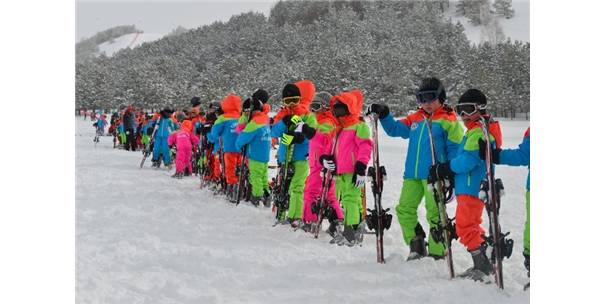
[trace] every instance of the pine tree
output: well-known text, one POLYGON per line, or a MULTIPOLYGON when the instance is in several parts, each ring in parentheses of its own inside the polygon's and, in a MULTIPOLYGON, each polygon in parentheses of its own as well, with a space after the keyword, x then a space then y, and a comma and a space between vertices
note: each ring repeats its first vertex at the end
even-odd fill
POLYGON ((512 18, 514 15, 514 11, 512 7, 512 1, 510 0, 495 0, 494 4, 493 2, 493 7, 497 15, 502 16, 508 19, 512 18))

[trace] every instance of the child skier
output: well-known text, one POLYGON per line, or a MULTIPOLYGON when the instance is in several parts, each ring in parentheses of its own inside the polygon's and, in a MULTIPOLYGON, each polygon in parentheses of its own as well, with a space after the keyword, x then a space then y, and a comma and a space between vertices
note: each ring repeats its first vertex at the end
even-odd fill
POLYGON ((236 148, 235 144, 237 136, 235 130, 241 111, 241 100, 239 96, 231 94, 224 98, 220 105, 222 114, 218 116, 208 136, 209 141, 217 146, 220 144, 223 152, 224 164, 223 173, 225 177, 227 185, 226 193, 228 197, 231 197, 236 183, 238 182, 238 178, 236 174, 236 167, 239 165, 241 156, 240 150, 236 148))
POLYGON ((435 201, 433 192, 427 188, 428 170, 432 163, 432 155, 428 132, 431 128, 437 161, 444 162, 454 158, 463 136, 463 128, 457 120, 455 112, 444 104, 446 100, 446 94, 443 84, 436 78, 425 78, 421 82, 416 95, 419 109, 401 120, 397 120, 391 115, 387 106, 379 104, 372 104, 370 110, 378 115, 382 126, 388 136, 409 139, 405 163, 403 180, 399 202, 396 208, 397 215, 402 231, 404 242, 411 248, 407 260, 419 259, 428 255, 436 259, 442 259, 446 253, 444 244, 437 242, 430 233, 428 245, 425 240, 426 234, 418 220, 417 210, 423 198, 425 198, 426 218, 430 228, 435 228, 439 221, 438 207, 435 201))
MULTIPOLYGON (((153 151, 152 162, 153 166, 159 168, 160 166, 160 154, 162 154, 164 165, 170 169, 171 167, 171 162, 170 153, 168 145, 168 137, 171 133, 177 129, 177 127, 173 121, 170 118, 172 111, 171 109, 165 108, 160 113, 161 119, 159 120, 155 135, 154 136, 154 147, 153 151)), ((156 121, 152 121, 151 129, 155 126, 156 121)))
POLYGON ((217 153, 219 145, 213 145, 208 139, 208 135, 212 129, 212 127, 217 119, 217 114, 220 114, 220 102, 214 101, 209 104, 208 111, 204 118, 204 123, 200 126, 201 140, 201 145, 204 161, 203 183, 208 184, 212 182, 218 183, 221 177, 219 157, 217 153))
MULTIPOLYGON (((456 231, 460 241, 471 254, 474 265, 459 276, 481 281, 483 277, 493 272, 492 264, 486 255, 487 244, 484 230, 481 226, 484 203, 479 197, 481 182, 486 178, 486 166, 478 155, 479 146, 478 142, 483 136, 480 120, 486 113, 487 101, 485 95, 477 89, 468 89, 460 98, 456 108, 457 114, 462 118, 467 130, 459 146, 457 156, 449 161, 436 164, 430 168, 428 182, 433 182, 440 179, 454 177, 457 202, 456 217, 456 231)), ((491 133, 491 146, 496 145, 495 138, 491 133)))
MULTIPOLYGON (((319 202, 323 185, 322 184, 323 179, 322 174, 323 165, 320 159, 323 155, 331 155, 334 144, 334 140, 337 130, 338 120, 332 115, 330 103, 332 95, 326 92, 318 92, 315 95, 310 106, 310 111, 315 115, 317 122, 317 129, 303 127, 302 131, 309 141, 309 162, 310 172, 305 183, 304 194, 303 198, 304 202, 303 214, 304 230, 310 232, 312 223, 316 223, 319 217, 312 210, 312 205, 319 202)), ((330 206, 331 212, 334 216, 329 232, 334 237, 337 220, 342 222, 344 217, 343 212, 335 194, 335 183, 333 178, 328 185, 328 190, 326 199, 326 203, 330 206)), ((332 167, 331 174, 335 173, 332 167)))
POLYGON ((288 146, 292 146, 292 158, 289 165, 294 167, 294 173, 291 179, 288 191, 290 196, 288 210, 287 219, 282 222, 284 224, 289 224, 293 227, 299 227, 302 216, 303 205, 302 206, 305 181, 309 172, 309 167, 307 158, 309 142, 304 136, 300 135, 295 138, 294 133, 296 125, 300 122, 304 122, 311 128, 315 128, 317 124, 315 116, 310 113, 308 108, 315 93, 315 86, 310 80, 301 80, 294 84, 290 83, 285 86, 282 92, 282 100, 284 107, 278 112, 274 118, 275 122, 271 129, 271 136, 275 138, 281 138, 281 142, 278 150, 278 162, 284 164, 287 156, 288 146))
POLYGON ((269 208, 269 202, 267 199, 263 200, 268 189, 268 166, 270 150, 270 146, 269 109, 269 105, 264 103, 253 94, 253 98, 250 109, 252 113, 251 119, 239 135, 236 141, 236 148, 240 149, 247 144, 246 155, 248 158, 249 178, 248 179, 252 187, 251 203, 257 207, 262 199, 265 206, 269 208))
POLYGON ((352 246, 362 241, 362 233, 365 225, 359 225, 362 217, 362 211, 361 187, 365 186, 367 165, 370 159, 373 145, 369 127, 360 116, 362 111, 363 99, 362 91, 353 90, 341 93, 333 97, 333 107, 332 112, 338 123, 339 131, 337 135, 335 155, 321 155, 320 160, 328 171, 336 168, 336 191, 344 210, 344 221, 338 224, 335 235, 331 243, 352 246))
POLYGON ((168 138, 168 145, 176 145, 177 152, 175 161, 176 173, 171 177, 182 178, 188 169, 191 175, 192 169, 191 165, 192 151, 192 147, 196 147, 199 139, 196 135, 192 133, 192 123, 188 120, 184 120, 181 125, 181 128, 177 131, 170 134, 168 138))
POLYGON ((94 139, 94 142, 99 142, 99 137, 104 135, 105 133, 105 126, 107 125, 106 116, 104 113, 103 115, 101 115, 93 125, 96 129, 95 131, 96 135, 94 139))
MULTIPOLYGON (((526 186, 526 219, 524 231, 523 255, 525 258, 524 265, 528 272, 528 276, 530 276, 530 128, 528 128, 525 133, 522 141, 519 145, 517 149, 507 149, 493 148, 491 154, 493 163, 512 166, 528 166, 528 172, 526 186)), ((483 139, 479 139, 479 157, 483 160, 485 160, 486 143, 483 139)))

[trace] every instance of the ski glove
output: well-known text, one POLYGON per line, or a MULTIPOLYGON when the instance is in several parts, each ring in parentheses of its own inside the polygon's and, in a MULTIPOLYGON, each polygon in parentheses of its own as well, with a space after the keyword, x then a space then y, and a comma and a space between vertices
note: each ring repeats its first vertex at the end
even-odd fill
POLYGON ((287 146, 292 144, 294 139, 294 135, 290 135, 286 133, 284 133, 281 138, 281 143, 287 146))
MULTIPOLYGON (((481 138, 478 141, 479 149, 478 151, 480 159, 485 160, 486 160, 486 154, 487 144, 485 140, 481 138)), ((492 163, 496 164, 500 164, 500 155, 501 149, 498 148, 494 149, 491 148, 491 151, 492 163)))
POLYGON ((315 136, 316 130, 316 129, 306 124, 303 124, 302 127, 302 132, 305 137, 309 140, 310 140, 315 136))
POLYGON ((358 160, 355 164, 355 166, 354 173, 352 177, 352 183, 358 188, 362 187, 365 184, 366 180, 366 170, 367 166, 358 160))
POLYGON ((319 160, 323 167, 324 168, 329 171, 334 172, 335 172, 336 168, 336 166, 334 160, 334 156, 332 155, 323 155, 321 156, 320 156, 319 160))
POLYGON ((294 126, 301 122, 302 121, 300 116, 296 115, 287 115, 281 119, 286 126, 287 128, 287 130, 289 130, 294 126))
POLYGON ((445 163, 438 163, 434 165, 431 166, 429 170, 429 175, 427 181, 428 184, 434 184, 436 181, 441 180, 450 179, 454 177, 455 173, 451 170, 449 161, 445 163))
POLYGON ((386 117, 390 112, 388 106, 386 105, 374 103, 372 104, 371 104, 368 110, 369 113, 375 113, 378 115, 379 119, 382 119, 386 117))

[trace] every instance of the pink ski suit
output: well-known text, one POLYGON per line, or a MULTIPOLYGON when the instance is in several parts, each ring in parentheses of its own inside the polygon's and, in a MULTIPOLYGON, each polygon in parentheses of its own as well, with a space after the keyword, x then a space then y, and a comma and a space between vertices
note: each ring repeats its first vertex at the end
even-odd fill
POLYGON ((198 144, 199 138, 191 132, 192 126, 190 120, 186 120, 182 122, 181 129, 170 134, 168 138, 168 145, 176 144, 177 153, 175 161, 176 173, 183 173, 186 167, 192 172, 191 160, 192 156, 192 147, 198 144))
POLYGON ((335 153, 337 176, 335 177, 336 183, 336 191, 344 211, 344 223, 345 227, 359 224, 365 212, 363 209, 361 195, 361 189, 355 186, 355 181, 357 167, 363 166, 365 174, 367 164, 370 160, 373 146, 369 127, 360 117, 363 100, 362 92, 358 90, 351 91, 342 93, 333 97, 335 101, 346 105, 350 114, 338 119, 340 128, 336 144, 335 153))
MULTIPOLYGON (((309 163, 310 171, 305 183, 304 194, 304 209, 302 218, 304 222, 313 222, 317 221, 317 215, 311 212, 311 207, 313 202, 320 199, 322 188, 322 165, 318 159, 323 155, 330 155, 332 152, 333 141, 336 121, 330 112, 320 113, 315 114, 318 121, 318 129, 314 136, 309 142, 309 163)), ((336 199, 334 179, 331 179, 327 196, 327 202, 335 211, 338 219, 343 220, 343 212, 337 199, 336 199)))

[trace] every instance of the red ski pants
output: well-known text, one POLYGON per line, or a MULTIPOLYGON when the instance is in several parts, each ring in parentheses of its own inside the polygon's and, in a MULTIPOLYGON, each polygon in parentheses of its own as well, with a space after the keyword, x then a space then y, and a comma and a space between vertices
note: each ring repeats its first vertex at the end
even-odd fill
POLYGON ((484 204, 480 199, 474 196, 466 195, 457 195, 456 222, 456 230, 462 244, 470 251, 477 249, 484 241, 483 237, 485 233, 482 227, 481 227, 484 204))
POLYGON ((238 177, 236 174, 236 168, 240 165, 241 159, 241 154, 236 152, 225 152, 224 155, 225 166, 224 173, 226 178, 227 184, 233 185, 238 182, 238 177))

